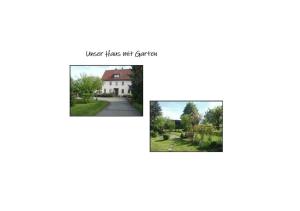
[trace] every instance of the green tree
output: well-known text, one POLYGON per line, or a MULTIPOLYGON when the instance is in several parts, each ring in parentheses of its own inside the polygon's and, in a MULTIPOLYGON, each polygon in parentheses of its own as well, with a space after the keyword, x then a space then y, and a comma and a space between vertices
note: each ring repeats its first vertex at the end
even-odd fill
POLYGON ((171 131, 175 129, 175 121, 168 118, 166 118, 165 121, 165 129, 170 130, 171 131))
POLYGON ((150 128, 152 131, 153 127, 154 121, 157 117, 162 115, 161 107, 160 106, 158 102, 156 101, 151 101, 150 104, 150 128))
POLYGON ((98 77, 92 76, 88 76, 85 74, 81 74, 81 77, 75 81, 74 85, 76 92, 78 91, 79 96, 86 102, 87 102, 91 99, 94 94, 94 93, 96 90, 100 90, 102 86, 102 82, 100 78, 98 77))
POLYGON ((159 116, 155 118, 153 125, 153 130, 156 131, 158 131, 161 135, 164 131, 166 120, 164 117, 160 116, 159 116))
POLYGON ((133 65, 132 68, 132 74, 130 75, 132 82, 131 89, 133 100, 137 102, 138 103, 143 104, 143 66, 141 65, 133 65))
POLYGON ((74 85, 74 81, 71 76, 70 81, 70 106, 73 106, 74 104, 75 97, 76 95, 75 96, 74 85))
POLYGON ((201 116, 196 106, 193 102, 188 102, 185 107, 181 116, 181 121, 184 125, 184 127, 185 131, 189 131, 190 133, 191 138, 192 136, 192 140, 194 143, 195 136, 194 127, 199 124, 200 120, 201 120, 201 116))
POLYGON ((189 131, 191 130, 193 125, 192 126, 192 121, 191 116, 187 114, 183 114, 182 116, 181 114, 181 124, 183 128, 185 131, 189 131))
POLYGON ((217 107, 210 109, 207 111, 204 117, 204 123, 209 123, 216 127, 218 129, 222 128, 223 122, 223 107, 221 106, 217 106, 217 107))
POLYGON ((181 115, 189 115, 190 117, 191 122, 192 126, 199 124, 200 120, 201 120, 201 116, 195 104, 191 102, 190 102, 188 103, 187 103, 183 111, 183 114, 181 115))

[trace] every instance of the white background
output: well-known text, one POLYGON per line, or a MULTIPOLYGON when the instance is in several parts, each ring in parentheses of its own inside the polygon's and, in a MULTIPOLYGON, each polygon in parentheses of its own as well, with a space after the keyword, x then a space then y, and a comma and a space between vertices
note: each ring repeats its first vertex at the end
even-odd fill
POLYGON ((192 210, 299 210, 299 177, 299 119, 300 115, 299 80, 300 33, 299 28, 299 1, 268 1, 264 0, 244 1, 102 1, 1 1, 0 6, 0 62, 0 101, 0 210, 50 210, 192 210), (209 100, 224 100, 224 153, 149 153, 149 103, 150 99, 209 100), (102 118, 91 117, 69 118, 69 64, 103 64, 111 65, 144 64, 144 117, 102 118), (119 58, 85 57, 85 50, 105 51, 109 49, 117 51, 134 50, 153 50, 158 52, 159 57, 135 58, 119 58))

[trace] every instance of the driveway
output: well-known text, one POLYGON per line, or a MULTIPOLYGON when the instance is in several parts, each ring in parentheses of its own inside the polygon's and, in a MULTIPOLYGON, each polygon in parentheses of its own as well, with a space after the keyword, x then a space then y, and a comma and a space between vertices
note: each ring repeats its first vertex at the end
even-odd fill
POLYGON ((129 104, 126 98, 120 97, 99 97, 96 99, 110 102, 111 103, 96 115, 97 116, 141 116, 139 112, 129 104))

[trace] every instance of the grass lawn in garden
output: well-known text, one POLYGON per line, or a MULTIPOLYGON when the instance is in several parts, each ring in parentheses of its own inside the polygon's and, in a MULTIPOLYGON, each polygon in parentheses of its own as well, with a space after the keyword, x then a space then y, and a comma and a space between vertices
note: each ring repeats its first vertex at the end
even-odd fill
MULTIPOLYGON (((198 144, 198 142, 194 142, 194 144, 191 140, 184 138, 186 139, 181 139, 180 136, 180 132, 169 132, 170 137, 169 140, 163 140, 163 136, 158 136, 154 138, 151 138, 151 152, 193 152, 210 151, 214 151, 214 149, 207 149, 201 148, 198 144)), ((213 141, 220 142, 221 137, 217 136, 211 136, 212 140, 213 141)), ((208 142, 208 136, 204 136, 204 142, 208 142)))
POLYGON ((103 101, 98 101, 94 100, 87 103, 82 102, 84 101, 77 100, 73 106, 71 108, 71 116, 94 116, 103 109, 109 104, 109 102, 103 101))

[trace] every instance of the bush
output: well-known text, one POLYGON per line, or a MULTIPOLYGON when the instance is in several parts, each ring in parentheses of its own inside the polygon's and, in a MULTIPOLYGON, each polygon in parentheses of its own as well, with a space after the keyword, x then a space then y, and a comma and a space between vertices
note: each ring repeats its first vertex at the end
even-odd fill
POLYGON ((212 142, 212 136, 210 134, 208 137, 208 141, 211 142, 212 142))
POLYGON ((161 135, 163 135, 165 131, 162 129, 158 129, 157 132, 161 135))
POLYGON ((217 144, 218 145, 216 141, 213 141, 211 142, 209 147, 212 148, 216 148, 217 144))
POLYGON ((105 93, 97 95, 99 97, 113 97, 113 93, 105 93))
POLYGON ((163 137, 164 140, 168 140, 170 137, 170 135, 168 134, 164 134, 163 137))
POLYGON ((74 99, 73 102, 75 104, 85 104, 88 102, 84 101, 84 99, 74 99))
POLYGON ((185 137, 189 138, 193 138, 194 136, 194 132, 186 132, 185 135, 185 137))
POLYGON ((202 141, 203 140, 201 135, 200 134, 196 134, 195 137, 195 141, 198 142, 202 141))
POLYGON ((214 130, 212 133, 212 135, 218 136, 222 136, 222 130, 214 130))
POLYGON ((150 133, 151 137, 155 138, 156 136, 157 138, 158 134, 156 131, 151 131, 150 133))
POLYGON ((186 138, 185 134, 182 132, 180 136, 181 140, 182 139, 186 138))

